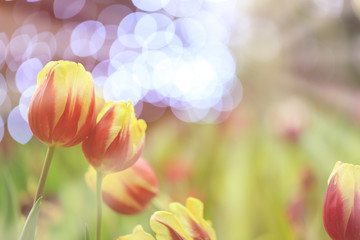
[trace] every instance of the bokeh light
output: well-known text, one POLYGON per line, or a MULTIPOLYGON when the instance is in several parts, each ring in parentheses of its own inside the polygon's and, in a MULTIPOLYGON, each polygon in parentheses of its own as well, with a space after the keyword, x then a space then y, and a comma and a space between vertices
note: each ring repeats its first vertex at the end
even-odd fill
POLYGON ((170 0, 168 4, 164 6, 164 10, 171 15, 177 17, 187 17, 195 15, 201 8, 203 4, 204 0, 191 0, 193 1, 185 0, 170 0))
POLYGON ((71 35, 71 48, 74 54, 81 57, 86 57, 95 54, 102 46, 105 40, 106 36, 106 31, 102 23, 95 21, 86 21, 79 24, 73 31, 71 35))
POLYGON ((4 63, 6 58, 7 50, 8 39, 6 34, 4 33, 0 33, 0 67, 1 69, 4 63))
POLYGON ((120 4, 115 4, 108 6, 101 11, 98 17, 98 21, 104 24, 105 25, 113 25, 117 26, 125 16, 126 16, 133 12, 132 11, 130 8, 124 5, 120 4))
POLYGON ((32 95, 34 94, 36 89, 36 85, 35 85, 28 87, 22 94, 19 103, 19 110, 21 115, 23 119, 26 123, 23 123, 27 125, 28 123, 28 111, 32 95))
POLYGON ((0 142, 3 138, 4 134, 4 122, 1 116, 0 117, 0 142))
POLYGON ((153 14, 148 14, 140 18, 136 24, 134 31, 135 38, 136 38, 140 45, 144 48, 157 49, 163 47, 169 43, 172 39, 174 35, 175 27, 171 19, 163 14, 155 13, 153 14))
POLYGON ((97 92, 107 100, 131 100, 137 107, 138 114, 147 114, 149 119, 157 120, 161 113, 152 118, 146 108, 152 107, 162 109, 154 112, 163 113, 166 107, 170 107, 179 119, 188 122, 209 122, 223 121, 221 112, 230 111, 238 105, 239 101, 233 101, 234 98, 241 99, 242 92, 234 89, 229 90, 229 86, 233 86, 235 81, 240 86, 239 79, 235 78, 235 60, 227 45, 231 28, 234 6, 234 1, 216 1, 154 0, 150 1, 134 0, 130 3, 119 4, 114 1, 88 2, 83 0, 69 1, 53 0, 52 10, 58 22, 54 21, 49 13, 39 8, 40 1, 31 5, 37 12, 31 12, 25 16, 21 15, 21 6, 16 4, 16 21, 23 24, 12 33, 9 39, 5 33, 0 33, 0 58, 0 65, 7 64, 5 78, 8 82, 0 87, 0 100, 4 101, 9 89, 21 94, 21 101, 16 111, 12 113, 12 118, 19 112, 24 116, 26 115, 29 97, 35 86, 37 73, 48 61, 60 59, 79 61, 92 73, 97 92), (37 24, 40 18, 45 20, 41 25, 37 24), (91 18, 83 19, 84 13, 91 18))
POLYGON ((7 96, 7 85, 4 77, 0 72, 0 107, 6 98, 7 96))
POLYGON ((142 95, 142 89, 139 80, 132 70, 132 64, 127 64, 117 69, 117 71, 110 75, 106 82, 104 86, 104 97, 106 101, 112 101, 130 100, 135 105, 141 99, 142 95))
POLYGON ((82 10, 85 4, 86 0, 54 0, 53 8, 54 12, 56 18, 63 19, 68 19, 75 16, 76 15, 82 10))
POLYGON ((16 84, 19 91, 19 92, 23 93, 27 88, 33 85, 36 85, 36 81, 37 75, 43 67, 43 65, 39 59, 35 58, 31 58, 23 62, 18 69, 16 73, 16 84))
POLYGON ((153 11, 157 11, 159 10, 168 4, 170 0, 132 0, 133 4, 139 9, 143 10, 144 11, 148 11, 152 12, 153 11))
POLYGON ((134 33, 135 27, 140 18, 141 18, 146 15, 146 13, 140 12, 134 12, 136 13, 131 13, 124 18, 121 22, 118 27, 118 38, 121 43, 125 46, 131 48, 140 48, 141 46, 140 44, 135 37, 134 33))
POLYGON ((179 36, 182 41, 184 47, 192 49, 195 51, 202 48, 205 44, 207 40, 207 32, 203 24, 195 19, 193 18, 181 18, 174 21, 174 23, 176 27, 176 32, 177 36, 179 36))
POLYGON ((7 124, 8 130, 12 138, 16 141, 22 144, 26 144, 32 137, 33 135, 28 124, 27 123, 24 119, 21 113, 20 108, 19 106, 16 106, 10 113, 8 117, 7 124))

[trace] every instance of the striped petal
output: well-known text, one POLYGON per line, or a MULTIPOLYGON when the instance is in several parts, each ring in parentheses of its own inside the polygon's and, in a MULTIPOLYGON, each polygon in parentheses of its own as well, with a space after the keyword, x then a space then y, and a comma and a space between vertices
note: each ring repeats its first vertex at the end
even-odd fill
POLYGON ((168 239, 177 240, 215 240, 216 238, 215 232, 212 228, 210 223, 203 219, 203 205, 201 201, 197 199, 193 198, 188 198, 187 202, 186 207, 178 203, 171 203, 169 207, 171 212, 160 211, 153 214, 150 223, 151 227, 156 234, 158 240, 164 240, 168 239))
POLYGON ((172 213, 164 211, 158 211, 152 215, 150 222, 150 225, 153 230, 156 234, 156 239, 159 240, 188 240, 192 239, 183 228, 183 227, 180 222, 172 213))

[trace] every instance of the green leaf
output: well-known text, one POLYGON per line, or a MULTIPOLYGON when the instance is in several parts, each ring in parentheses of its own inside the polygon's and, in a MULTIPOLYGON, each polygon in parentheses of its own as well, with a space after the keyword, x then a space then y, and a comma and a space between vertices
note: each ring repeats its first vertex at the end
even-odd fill
POLYGON ((38 216, 39 215, 41 199, 43 199, 40 197, 36 202, 32 208, 28 216, 21 234, 19 240, 34 240, 38 216))
POLYGON ((2 197, 3 195, 2 202, 2 210, 1 208, 4 218, 5 218, 7 227, 12 224, 16 221, 16 200, 14 194, 14 190, 13 192, 14 187, 11 180, 10 179, 9 175, 4 173, 3 176, 3 184, 2 197))
POLYGON ((85 240, 90 240, 90 236, 89 231, 87 226, 85 226, 85 240))
POLYGON ((5 171, 1 171, 1 177, 0 181, 1 195, 0 204, 1 208, 0 211, 1 215, 0 216, 0 232, 2 232, 2 236, 6 239, 13 239, 17 234, 18 212, 16 208, 18 204, 16 199, 14 190, 15 188, 12 181, 11 176, 5 171))

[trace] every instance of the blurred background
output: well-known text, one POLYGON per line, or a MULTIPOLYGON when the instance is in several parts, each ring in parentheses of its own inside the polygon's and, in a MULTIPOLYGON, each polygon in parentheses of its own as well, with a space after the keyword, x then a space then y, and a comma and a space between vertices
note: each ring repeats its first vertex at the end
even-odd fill
MULTIPOLYGON (((133 227, 140 223, 150 232, 149 219, 154 211, 166 208, 169 201, 185 202, 188 196, 197 197, 205 203, 205 219, 211 219, 219 239, 254 240, 304 239, 309 240, 328 239, 322 223, 322 207, 327 185, 327 180, 336 161, 360 164, 360 42, 360 1, 326 0, 269 0, 261 1, 241 0, 65 0, 29 1, 1 1, 0 7, 0 234, 7 239, 16 239, 32 204, 46 149, 32 134, 27 123, 27 109, 36 85, 36 75, 48 61, 62 59, 81 62, 93 76, 98 100, 131 100, 136 107, 136 114, 148 122, 147 137, 143 156, 153 167, 160 181, 160 193, 148 210, 135 216, 119 216, 104 205, 104 239, 113 239, 131 232, 133 227)), ((68 149, 57 149, 47 182, 38 228, 38 240, 82 239, 86 226, 94 234, 95 216, 95 195, 83 180, 88 164, 78 146, 68 149)))

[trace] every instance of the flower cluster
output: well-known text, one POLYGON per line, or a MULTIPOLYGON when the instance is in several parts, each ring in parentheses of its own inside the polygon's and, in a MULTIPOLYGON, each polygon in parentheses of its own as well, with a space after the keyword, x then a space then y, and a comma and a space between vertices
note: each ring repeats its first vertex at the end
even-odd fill
MULTIPOLYGON (((152 199, 158 194, 159 186, 156 174, 147 162, 140 157, 144 146, 147 125, 144 120, 136 118, 132 103, 123 101, 105 103, 101 110, 97 110, 99 105, 96 99, 92 77, 81 64, 67 61, 54 61, 47 64, 38 75, 37 88, 31 100, 28 116, 30 127, 36 137, 48 146, 48 152, 46 156, 35 199, 34 207, 40 200, 55 147, 70 147, 82 143, 82 150, 86 158, 91 165, 85 177, 88 184, 96 191, 97 205, 97 217, 96 240, 101 240, 101 228, 102 200, 112 209, 121 214, 135 214, 145 210, 152 199)), ((203 203, 195 198, 189 198, 185 207, 178 203, 170 203, 170 212, 160 211, 153 214, 150 223, 158 239, 180 240, 189 239, 216 240, 215 233, 209 222, 203 219, 203 203)), ((151 235, 143 231, 142 226, 137 226, 132 234, 118 239, 136 239, 141 240, 154 239, 151 235)))
POLYGON ((131 102, 127 103, 124 101, 106 103, 99 113, 95 122, 95 97, 94 86, 91 74, 85 70, 81 64, 68 61, 51 61, 39 72, 37 82, 37 88, 31 100, 28 113, 29 125, 35 136, 41 141, 49 146, 60 147, 70 147, 83 142, 82 147, 85 155, 91 165, 98 170, 106 172, 117 172, 128 168, 135 163, 140 156, 142 151, 145 137, 146 124, 144 120, 140 119, 136 119, 133 106, 131 102))
MULTIPOLYGON (((105 202, 118 213, 133 214, 139 212, 146 208, 147 204, 158 193, 158 184, 156 176, 149 165, 143 159, 136 166, 132 167, 141 156, 145 138, 145 131, 147 126, 144 120, 136 118, 132 103, 123 101, 106 103, 96 116, 97 108, 93 81, 92 76, 81 64, 68 61, 51 61, 38 74, 36 90, 31 100, 28 113, 29 124, 32 131, 37 138, 48 146, 48 148, 33 205, 41 198, 47 176, 50 166, 55 147, 70 147, 82 143, 82 149, 86 158, 96 171, 97 219, 97 240, 101 240, 101 192, 103 185, 103 179, 107 174, 112 173, 104 181, 103 193, 105 202), (121 172, 131 167, 128 172, 121 172)), ((88 182, 92 184, 92 172, 88 176, 88 182)))

